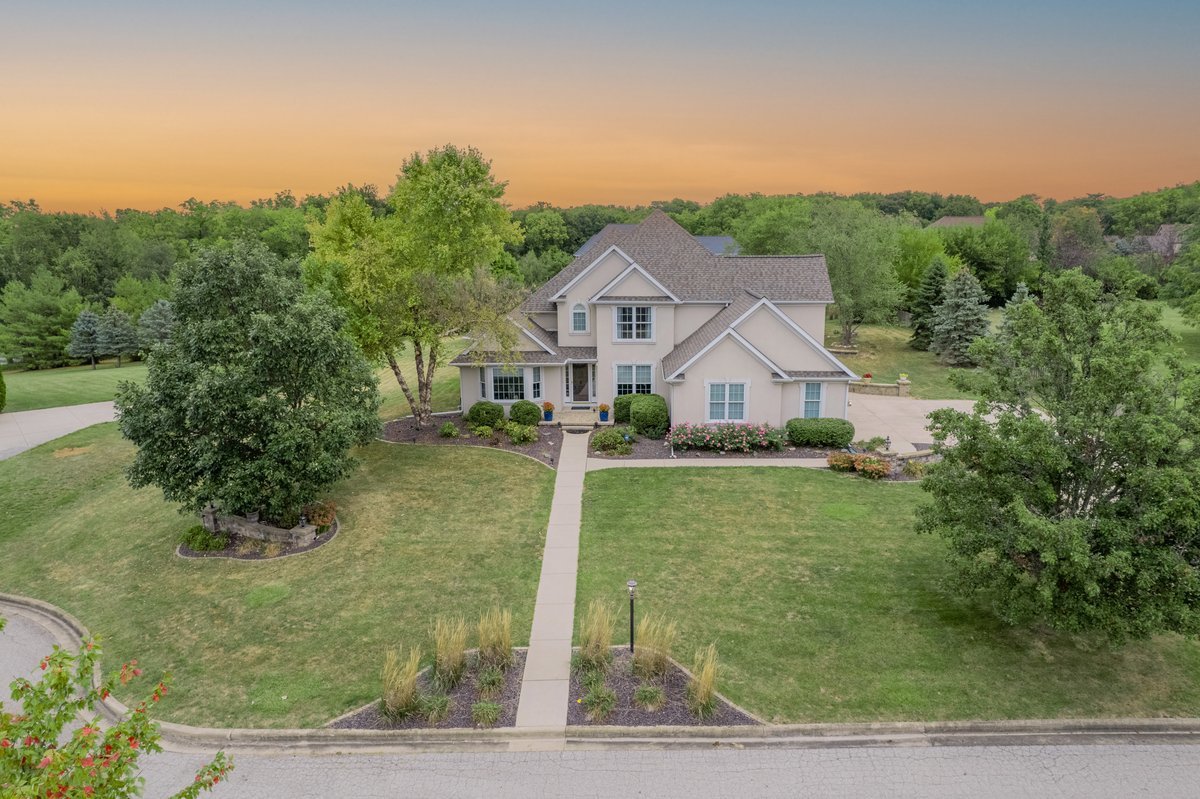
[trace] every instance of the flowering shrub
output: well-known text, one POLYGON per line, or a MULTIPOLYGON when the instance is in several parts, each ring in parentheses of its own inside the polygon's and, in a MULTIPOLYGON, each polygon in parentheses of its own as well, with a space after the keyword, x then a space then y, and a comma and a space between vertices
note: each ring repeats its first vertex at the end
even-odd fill
POLYGON ((336 515, 336 504, 331 501, 324 501, 311 504, 304 509, 310 523, 325 530, 333 523, 336 515))
POLYGON ((854 459, 854 463, 855 469, 860 475, 869 479, 881 479, 890 476, 891 470, 890 466, 886 460, 870 455, 857 455, 854 459))
POLYGON ((756 450, 779 450, 783 448, 785 437, 783 431, 765 424, 730 423, 711 425, 700 425, 688 423, 683 423, 672 428, 668 434, 668 441, 673 448, 682 450, 695 449, 711 450, 725 452, 750 452, 756 450))
POLYGON ((850 472, 855 470, 855 456, 849 453, 841 452, 833 452, 828 455, 827 462, 830 469, 835 471, 850 472))
MULTIPOLYGON (((142 673, 135 660, 123 665, 118 676, 108 678, 98 687, 93 686, 93 673, 101 653, 99 643, 89 638, 77 655, 57 647, 39 663, 43 674, 37 683, 21 678, 11 684, 12 695, 20 704, 22 715, 0 713, 0 796, 89 797, 96 799, 123 799, 140 795, 141 781, 137 759, 145 752, 161 752, 159 728, 148 716, 148 708, 169 693, 166 680, 158 682, 147 698, 137 703, 127 717, 103 729, 86 722, 65 737, 63 732, 85 713, 90 716, 118 683, 125 685, 142 673)), ((201 791, 211 790, 232 768, 231 762, 220 751, 213 760, 198 771, 193 782, 174 795, 176 799, 195 799, 201 791)))

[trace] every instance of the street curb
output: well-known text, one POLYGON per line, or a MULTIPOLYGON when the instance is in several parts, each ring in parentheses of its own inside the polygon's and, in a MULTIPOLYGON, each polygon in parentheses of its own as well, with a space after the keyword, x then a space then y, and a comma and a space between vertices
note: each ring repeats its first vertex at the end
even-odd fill
MULTIPOLYGON (((1200 718, 1118 719, 1091 719, 843 723, 713 727, 595 727, 422 730, 245 729, 199 727, 159 721, 164 749, 187 752, 223 749, 228 751, 308 753, 433 752, 540 750, 595 748, 745 748, 758 747, 835 748, 873 746, 906 746, 1096 744, 1113 742, 1200 744, 1200 718)), ((8 607, 35 617, 54 636, 77 647, 90 634, 79 620, 52 604, 23 596, 0 593, 0 609, 8 607)), ((99 704, 101 715, 110 723, 128 714, 128 708, 111 696, 99 704)), ((92 677, 95 685, 102 680, 99 664, 92 677)))

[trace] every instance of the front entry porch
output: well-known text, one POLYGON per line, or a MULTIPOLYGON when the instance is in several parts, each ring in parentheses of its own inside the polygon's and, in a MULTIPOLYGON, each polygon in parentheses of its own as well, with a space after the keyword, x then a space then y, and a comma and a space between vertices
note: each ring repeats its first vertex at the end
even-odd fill
POLYGON ((565 380, 563 412, 575 410, 594 412, 596 400, 595 377, 595 363, 588 363, 567 363, 564 369, 565 380))

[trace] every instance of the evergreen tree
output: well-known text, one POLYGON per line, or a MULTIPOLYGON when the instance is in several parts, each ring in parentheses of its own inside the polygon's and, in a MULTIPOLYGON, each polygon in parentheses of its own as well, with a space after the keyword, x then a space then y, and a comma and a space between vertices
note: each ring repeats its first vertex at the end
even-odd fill
POLYGON ((74 289, 68 289, 62 280, 43 269, 34 273, 28 286, 20 281, 8 282, 0 296, 0 351, 10 359, 18 359, 26 369, 48 368, 65 365, 67 361, 66 349, 70 339, 69 332, 82 304, 80 296, 74 289))
POLYGON ((968 351, 972 343, 989 332, 986 301, 987 296, 979 282, 969 270, 963 269, 947 285, 945 299, 934 311, 930 348, 946 363, 953 366, 968 366, 974 363, 968 351))
POLYGON ((1027 300, 1032 299, 1026 283, 1022 282, 1017 285, 1016 289, 1004 307, 999 334, 1009 339, 1013 333, 1013 327, 1017 311, 1027 300))
POLYGON ((931 342, 934 310, 941 304, 944 298, 948 274, 944 259, 935 256, 925 273, 914 295, 910 310, 911 314, 912 335, 909 343, 914 349, 928 350, 931 342))
POLYGON ((71 357, 89 360, 94 370, 96 367, 97 356, 101 355, 98 340, 100 317, 94 312, 89 309, 83 309, 77 318, 70 331, 70 342, 66 351, 71 357))
POLYGON ((175 323, 174 313, 170 301, 159 299, 142 313, 138 325, 138 338, 143 351, 148 352, 156 344, 169 342, 175 323))
POLYGON ((138 351, 138 340, 137 333, 128 314, 119 309, 110 307, 100 320, 97 337, 100 354, 117 355, 117 366, 120 367, 122 355, 127 355, 131 356, 138 351))

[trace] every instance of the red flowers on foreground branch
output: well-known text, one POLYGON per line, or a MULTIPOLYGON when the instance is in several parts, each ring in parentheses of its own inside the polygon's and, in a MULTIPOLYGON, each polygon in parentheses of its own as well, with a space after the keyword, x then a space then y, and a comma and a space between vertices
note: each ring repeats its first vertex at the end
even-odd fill
MULTIPOLYGON (((39 664, 43 674, 36 683, 20 678, 11 684, 11 695, 22 713, 0 712, 0 796, 21 797, 120 799, 140 796, 143 781, 136 765, 142 752, 160 752, 158 725, 149 718, 147 709, 167 694, 169 680, 165 678, 118 723, 101 728, 96 721, 96 706, 118 683, 127 684, 143 674, 136 661, 123 664, 118 675, 108 677, 98 688, 91 679, 102 650, 95 639, 88 639, 77 655, 57 647, 39 664), (78 719, 85 723, 64 741, 64 730, 78 719)), ((221 751, 196 774, 194 782, 173 795, 172 799, 193 799, 219 783, 234 766, 221 751)))

